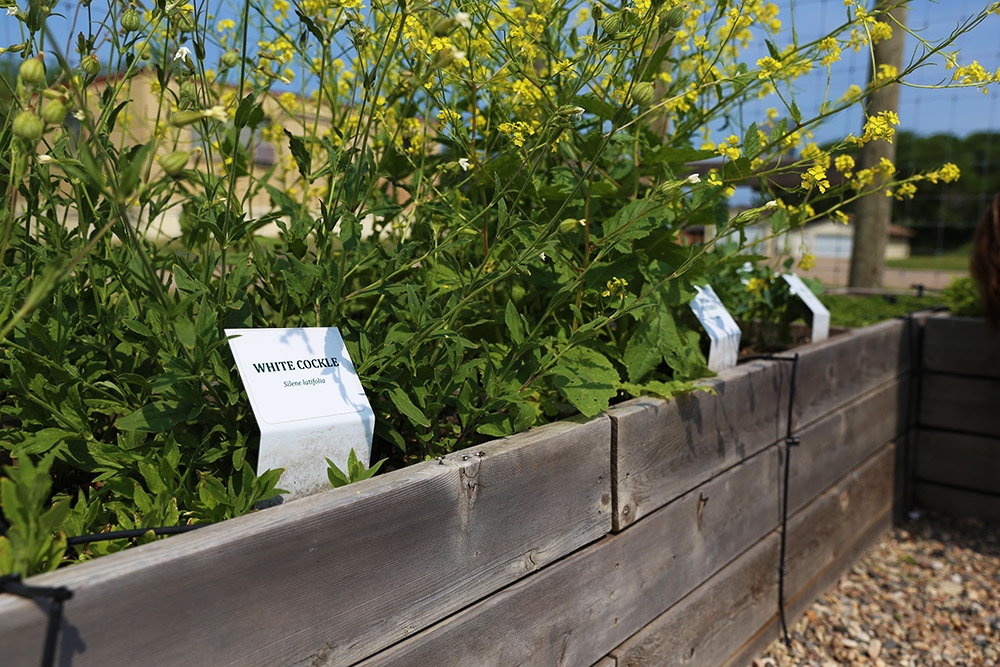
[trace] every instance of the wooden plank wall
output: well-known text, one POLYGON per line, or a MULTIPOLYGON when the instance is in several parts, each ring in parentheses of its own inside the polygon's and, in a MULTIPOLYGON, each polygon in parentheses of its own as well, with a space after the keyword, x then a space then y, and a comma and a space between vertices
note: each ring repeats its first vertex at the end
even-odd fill
MULTIPOLYGON (((798 349, 799 365, 791 422, 798 446, 786 445, 792 365, 787 361, 753 361, 707 382, 711 389, 670 401, 639 399, 616 407, 598 420, 560 423, 250 516, 31 580, 38 585, 68 585, 76 594, 66 607, 61 661, 78 666, 132 664, 138 654, 147 665, 596 665, 747 665, 778 633, 778 576, 784 463, 789 463, 785 598, 789 624, 889 528, 896 494, 896 470, 913 414, 915 321, 896 320, 798 349)), ((45 626, 43 610, 26 601, 0 595, 0 635, 5 665, 37 665, 45 626)), ((959 445, 971 452, 990 447, 979 432, 959 445)), ((946 465, 934 464, 925 440, 923 464, 950 474, 946 465)))
MULTIPOLYGON (((777 635, 777 582, 784 442, 791 374, 790 362, 759 361, 723 373, 710 384, 715 393, 701 392, 673 401, 639 399, 610 410, 613 425, 614 533, 363 662, 366 667, 397 665, 745 665, 777 635)), ((907 431, 911 359, 908 323, 895 321, 801 349, 793 425, 800 443, 790 454, 787 606, 790 622, 892 524, 897 438, 907 431), (830 371, 831 366, 847 363, 848 371, 830 371)))
MULTIPOLYGON (((75 594, 66 604, 60 664, 114 666, 238 665, 270 667, 297 664, 348 665, 394 643, 602 537, 611 530, 610 419, 603 417, 585 423, 563 422, 358 483, 32 579, 33 585, 68 586, 75 594)), ((28 600, 0 594, 0 663, 5 667, 38 666, 47 619, 42 609, 28 600)))
POLYGON ((982 320, 953 317, 932 317, 925 324, 922 358, 919 422, 915 435, 914 505, 955 515, 1000 521, 1000 333, 990 331, 982 320))

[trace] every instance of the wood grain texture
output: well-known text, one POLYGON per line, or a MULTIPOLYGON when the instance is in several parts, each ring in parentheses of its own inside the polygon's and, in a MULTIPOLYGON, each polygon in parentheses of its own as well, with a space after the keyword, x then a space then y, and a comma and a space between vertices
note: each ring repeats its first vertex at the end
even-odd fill
POLYGON ((920 413, 919 422, 921 426, 950 430, 985 436, 1000 437, 1000 379, 963 377, 926 372, 922 376, 920 413))
POLYGON ((797 431, 857 397, 911 371, 911 339, 916 337, 919 325, 917 319, 911 324, 904 320, 891 320, 867 328, 854 330, 819 343, 803 346, 784 355, 799 354, 799 360, 793 426, 797 431))
POLYGON ((682 600, 611 652, 619 667, 706 666, 723 664, 748 638, 752 637, 774 617, 778 602, 778 571, 780 536, 773 531, 682 600))
POLYGON ((924 329, 924 339, 922 359, 924 369, 928 371, 976 376, 990 377, 1000 379, 1000 332, 994 332, 990 330, 983 319, 958 317, 928 317, 924 329))
POLYGON ((918 481, 947 485, 990 494, 1000 495, 1000 438, 992 438, 926 429, 920 429, 916 434, 916 459, 915 474, 918 481))
POLYGON ((1000 521, 1000 496, 917 481, 914 485, 914 505, 920 509, 932 510, 957 517, 977 518, 990 521, 1000 521))
POLYGON ((615 660, 609 657, 605 657, 593 665, 593 667, 616 667, 616 663, 615 660))
POLYGON ((362 663, 366 665, 539 665, 592 665, 777 526, 779 481, 776 448, 772 447, 741 463, 632 526, 522 580, 504 590, 362 663))
MULTIPOLYGON (((139 656, 144 667, 160 665, 237 665, 348 664, 379 650, 606 534, 610 528, 610 420, 602 418, 585 423, 564 422, 369 480, 30 580, 35 585, 66 585, 76 594, 66 605, 62 658, 76 667, 134 665, 139 656)), ((5 665, 38 665, 45 620, 32 603, 0 595, 0 637, 5 665)))
POLYGON ((615 487, 614 530, 621 530, 673 500, 706 480, 777 441, 784 434, 790 367, 780 362, 752 362, 724 372, 706 384, 714 393, 699 391, 667 401, 645 398, 627 402, 608 411, 614 425, 613 459, 612 468, 615 487))
POLYGON ((906 414, 910 381, 908 375, 902 380, 894 380, 858 397, 850 403, 796 433, 801 444, 790 449, 789 513, 792 514, 840 479, 849 471, 879 449, 906 431, 906 414))
MULTIPOLYGON (((611 652, 619 666, 650 667, 662 665, 736 665, 744 667, 778 636, 778 573, 780 534, 776 530, 678 603, 611 652)), ((787 618, 790 624, 868 548, 891 525, 893 448, 890 444, 853 469, 845 470, 834 486, 818 496, 790 519, 786 595, 787 618)))

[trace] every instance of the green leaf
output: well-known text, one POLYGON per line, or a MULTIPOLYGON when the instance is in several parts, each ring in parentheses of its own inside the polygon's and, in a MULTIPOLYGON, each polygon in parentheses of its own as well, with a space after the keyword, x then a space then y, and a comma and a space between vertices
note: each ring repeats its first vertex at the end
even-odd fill
POLYGON ((801 123, 802 115, 801 117, 801 112, 798 107, 794 100, 792 100, 789 109, 790 115, 792 119, 797 125, 801 123))
POLYGON ((302 138, 294 136, 288 129, 282 130, 289 140, 289 146, 292 156, 296 163, 299 172, 303 179, 308 179, 311 171, 311 164, 312 160, 311 155, 305 143, 302 138))
POLYGON ((757 157, 761 151, 759 131, 757 127, 756 123, 752 123, 748 129, 744 137, 743 146, 744 155, 751 160, 757 157))
POLYGON ((118 429, 126 431, 133 430, 154 433, 161 433, 169 430, 186 419, 191 411, 191 406, 172 400, 164 400, 151 403, 131 413, 118 419, 115 424, 118 429))
POLYGON ((401 412, 414 424, 419 426, 428 427, 432 424, 430 421, 423 413, 411 400, 407 394, 401 389, 397 387, 389 391, 389 396, 396 408, 401 412))
POLYGON ((612 363, 602 354, 589 348, 575 347, 563 354, 553 372, 555 385, 562 395, 585 416, 593 417, 608 407, 609 401, 616 396, 620 378, 612 363))
POLYGON ((623 359, 625 363, 630 382, 637 383, 644 381, 659 365, 667 357, 673 354, 684 345, 673 318, 665 305, 659 305, 641 311, 642 317, 627 345, 623 359))
POLYGON ((524 338, 524 333, 521 320, 512 301, 508 300, 505 311, 505 323, 511 337, 515 344, 520 345, 524 338))

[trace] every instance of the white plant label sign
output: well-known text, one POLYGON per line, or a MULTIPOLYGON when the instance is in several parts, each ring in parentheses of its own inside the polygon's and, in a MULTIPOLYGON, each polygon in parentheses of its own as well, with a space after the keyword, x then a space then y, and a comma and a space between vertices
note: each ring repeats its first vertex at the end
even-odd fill
POLYGON ((258 475, 269 469, 285 469, 277 485, 288 492, 288 497, 299 497, 330 488, 325 458, 329 458, 346 472, 349 452, 353 448, 359 460, 369 466, 374 423, 374 415, 340 333, 337 328, 274 328, 270 329, 227 329, 226 333, 261 433, 258 475))
POLYGON ((737 364, 741 330, 709 284, 702 287, 696 287, 697 294, 689 305, 710 338, 708 369, 717 372, 733 367, 737 364))
POLYGON ((829 338, 830 314, 828 309, 799 277, 793 274, 783 274, 782 277, 788 285, 792 294, 798 297, 812 313, 811 336, 811 342, 818 342, 829 338))

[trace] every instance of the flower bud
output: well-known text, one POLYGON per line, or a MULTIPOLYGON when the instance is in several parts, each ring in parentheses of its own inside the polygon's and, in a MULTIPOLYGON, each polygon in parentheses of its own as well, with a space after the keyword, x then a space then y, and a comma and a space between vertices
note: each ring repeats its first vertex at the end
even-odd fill
POLYGON ((685 17, 685 10, 681 7, 675 7, 668 12, 667 11, 664 21, 669 29, 677 29, 683 24, 685 17))
POLYGON ((601 21, 601 25, 604 32, 610 36, 613 36, 620 32, 624 25, 625 17, 623 12, 619 11, 610 14, 601 21))
POLYGON ((183 110, 172 113, 170 117, 170 124, 176 127, 181 127, 190 125, 204 118, 203 113, 199 110, 183 110))
POLYGON ((96 54, 90 54, 82 59, 80 65, 80 69, 86 74, 90 76, 95 76, 101 72, 101 66, 96 54))
POLYGON ((180 11, 171 17, 172 21, 180 32, 185 33, 193 32, 197 27, 197 23, 195 18, 191 13, 180 11))
POLYGON ((42 108, 41 115, 44 121, 51 125, 62 125, 67 114, 67 108, 64 102, 59 99, 54 99, 46 102, 42 108))
POLYGON ((45 79, 45 67, 43 62, 38 58, 31 58, 22 62, 19 69, 19 76, 22 82, 28 85, 34 86, 43 83, 45 79))
POLYGON ((238 52, 231 50, 225 52, 221 57, 221 64, 226 68, 232 68, 239 64, 240 60, 240 56, 238 52))
POLYGON ((37 142, 42 136, 44 129, 42 121, 34 112, 26 110, 21 112, 15 117, 12 127, 13 133, 18 137, 32 143, 37 142))
POLYGON ((569 233, 586 224, 584 220, 572 218, 566 218, 560 222, 558 228, 560 233, 569 233))
POLYGON ((136 32, 142 27, 142 20, 138 12, 133 5, 131 6, 123 12, 120 18, 120 24, 122 29, 126 32, 136 32))
POLYGON ((654 96, 654 87, 652 83, 648 82, 641 82, 634 85, 631 92, 631 97, 632 103, 641 106, 648 106, 653 102, 654 96))
POLYGON ((449 17, 438 21, 433 30, 435 36, 441 37, 449 35, 454 29, 457 24, 456 19, 449 17))
POLYGON ((172 177, 178 177, 182 175, 186 167, 188 161, 190 157, 190 153, 186 151, 175 151, 165 155, 158 157, 159 164, 168 175, 172 177))

